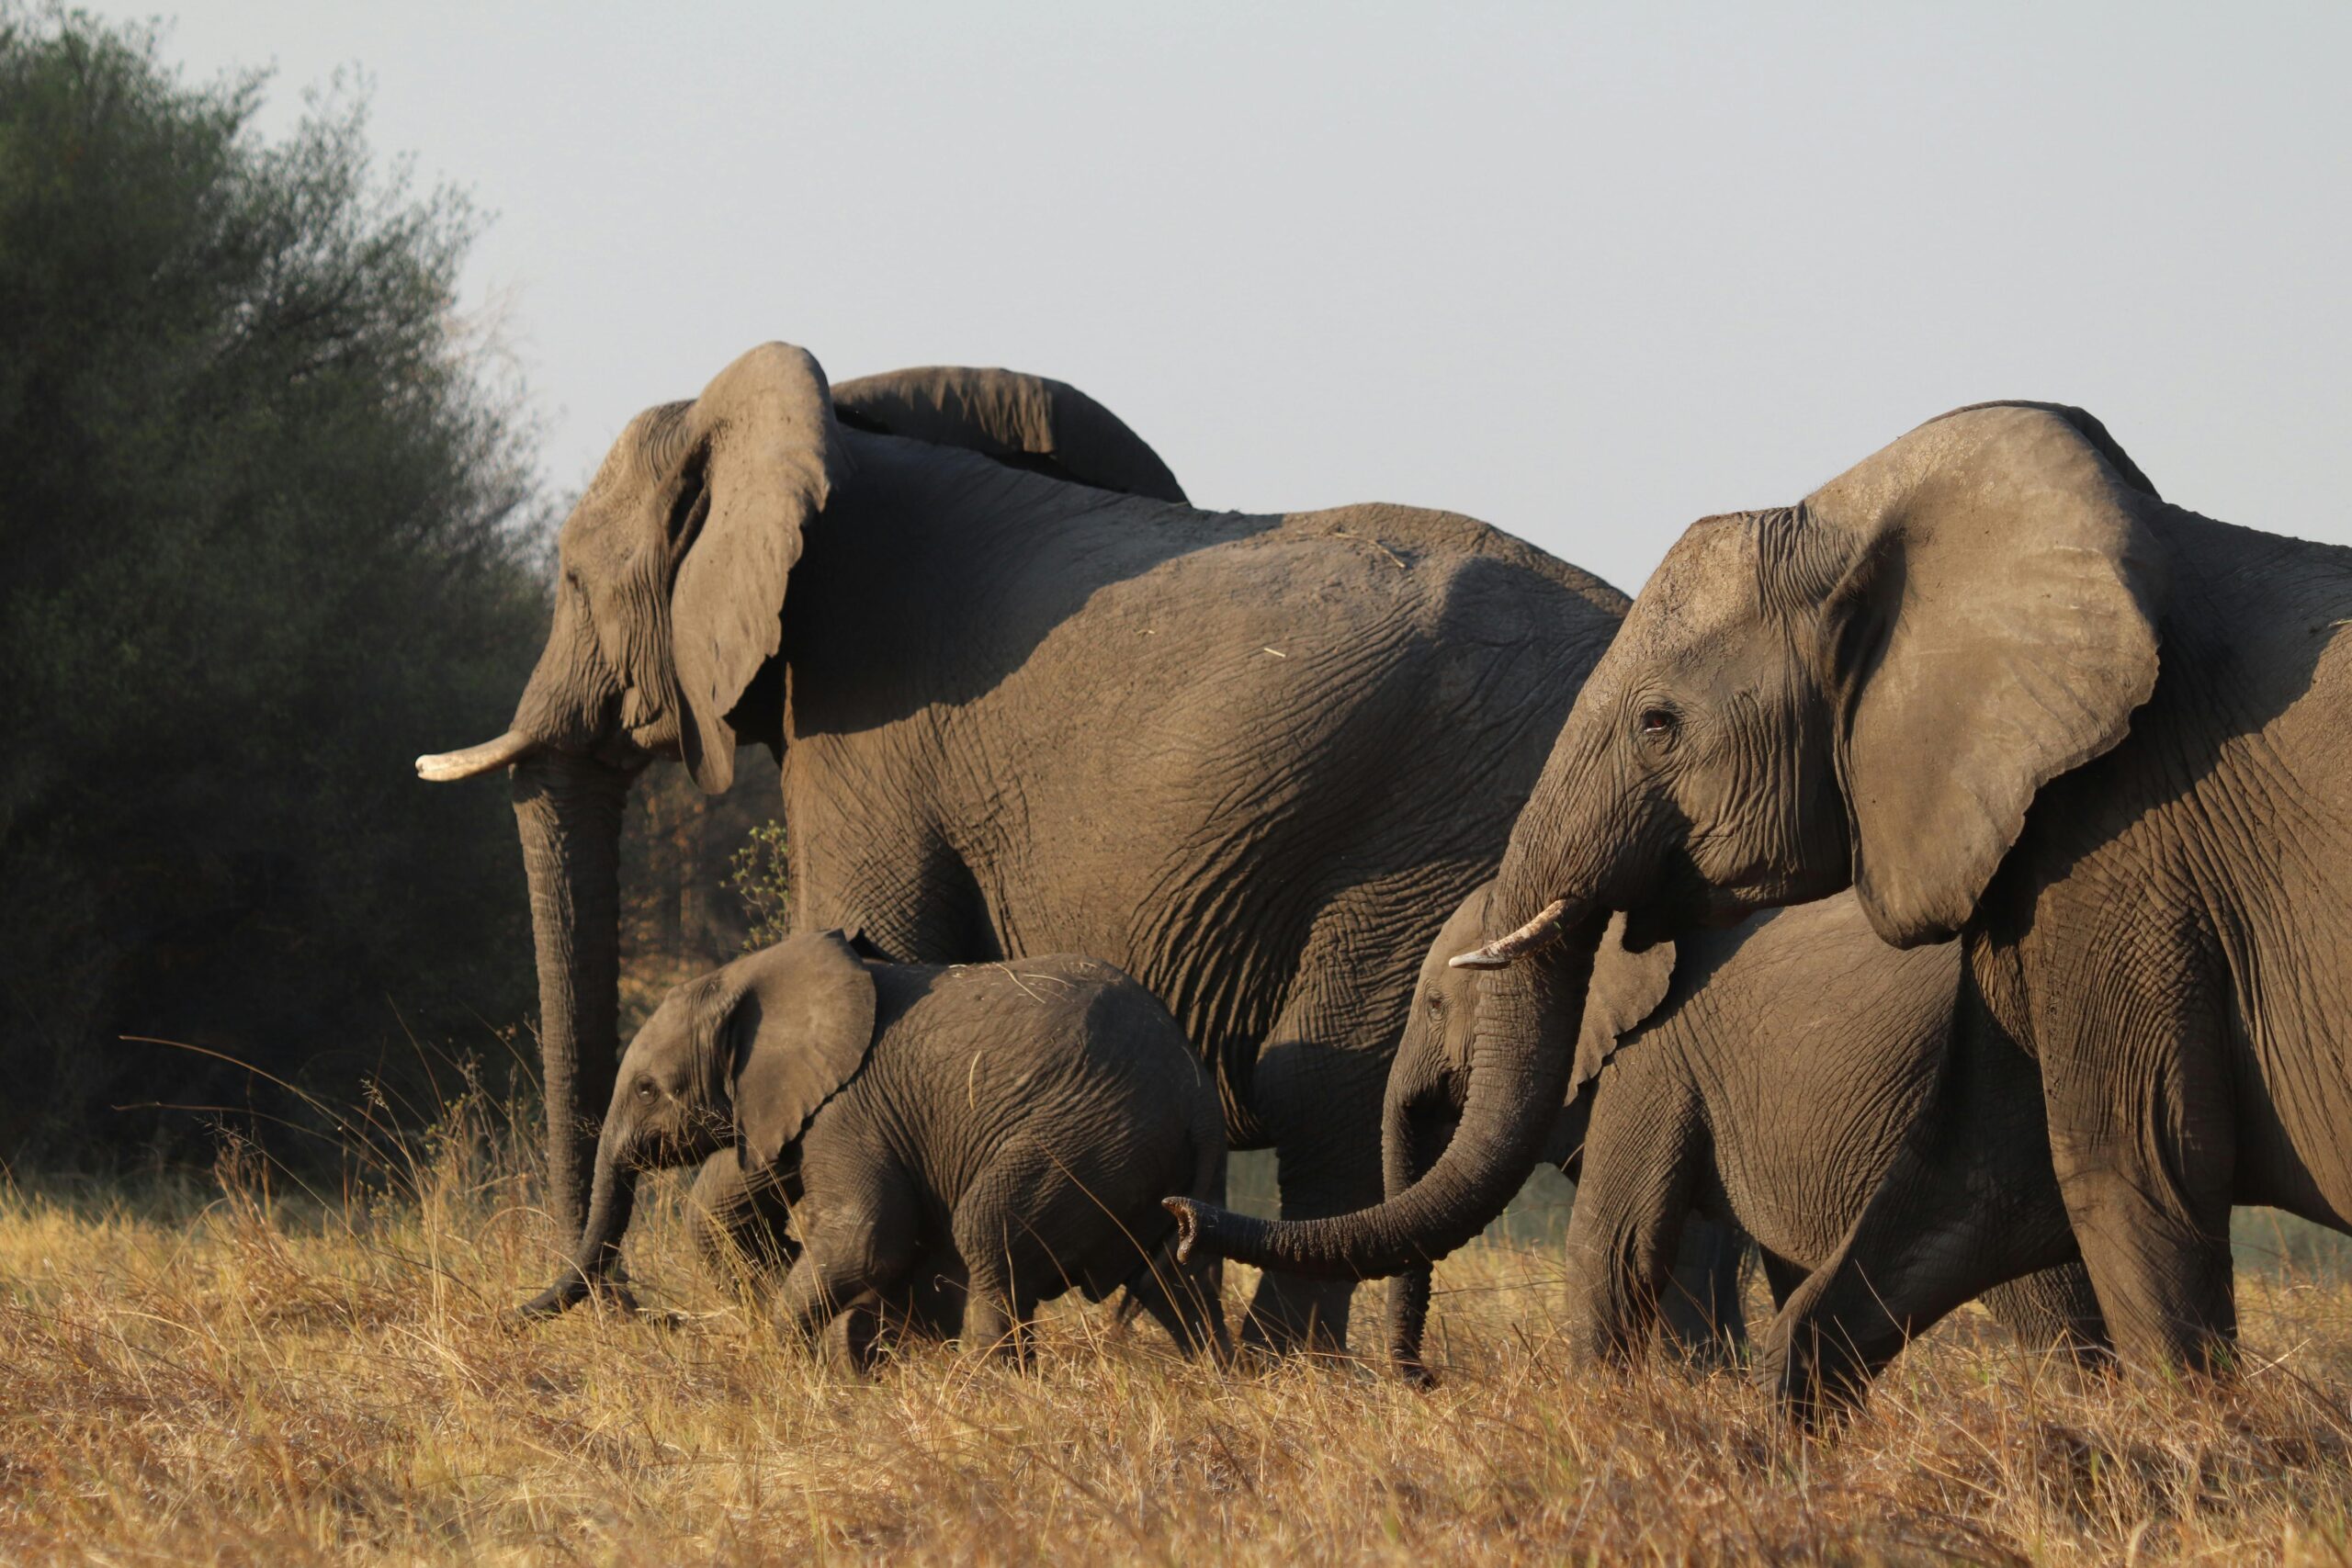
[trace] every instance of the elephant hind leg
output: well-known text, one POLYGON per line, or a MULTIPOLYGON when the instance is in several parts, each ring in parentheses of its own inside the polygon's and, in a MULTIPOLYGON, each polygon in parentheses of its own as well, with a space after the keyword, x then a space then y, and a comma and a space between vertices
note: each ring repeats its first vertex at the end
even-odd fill
POLYGON ((1220 1366, 1231 1362, 1233 1349, 1219 1295, 1221 1276, 1214 1262, 1183 1264, 1176 1260, 1173 1231, 1125 1284, 1122 1314, 1137 1307, 1148 1314, 1189 1356, 1207 1355, 1220 1366))

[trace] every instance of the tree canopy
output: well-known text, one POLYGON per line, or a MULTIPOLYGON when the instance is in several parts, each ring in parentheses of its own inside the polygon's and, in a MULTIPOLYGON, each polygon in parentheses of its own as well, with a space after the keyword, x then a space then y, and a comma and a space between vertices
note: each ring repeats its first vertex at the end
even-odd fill
POLYGON ((0 8, 0 1151, 142 1141, 192 1119, 109 1109, 153 1102, 245 1104, 263 1080, 196 1053, 121 1040, 141 1034, 206 1046, 349 1101, 362 1074, 449 1048, 486 1050, 529 1006, 527 909, 504 790, 423 786, 410 769, 415 753, 502 728, 543 635, 545 518, 516 387, 455 309, 457 276, 477 226, 461 197, 419 192, 370 158, 359 107, 330 100, 277 141, 255 130, 261 77, 193 85, 162 61, 152 30, 0 8))

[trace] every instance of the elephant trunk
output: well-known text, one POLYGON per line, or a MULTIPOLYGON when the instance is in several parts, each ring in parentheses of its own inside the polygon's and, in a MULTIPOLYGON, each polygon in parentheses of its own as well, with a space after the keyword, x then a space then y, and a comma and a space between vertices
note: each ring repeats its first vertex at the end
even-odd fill
POLYGON ((612 1094, 618 1060, 618 840, 632 773, 563 751, 545 751, 514 767, 514 799, 530 895, 541 1008, 540 1036, 548 1149, 548 1181, 550 1208, 561 1235, 579 1235, 598 1121, 612 1094))
POLYGON ((613 1289, 626 1301, 626 1292, 619 1287, 621 1243, 632 1218, 638 1171, 635 1165, 623 1159, 610 1122, 597 1147, 593 1190, 587 1218, 571 1259, 556 1282, 523 1308, 526 1315, 552 1316, 578 1304, 595 1290, 613 1289))
MULTIPOLYGON (((1435 1150, 1444 1145, 1449 1129, 1439 1128, 1433 1108, 1418 1099, 1392 1095, 1385 1109, 1383 1143, 1385 1199, 1397 1199, 1424 1178, 1435 1150)), ((1431 1294, 1433 1267, 1424 1260, 1409 1267, 1389 1280, 1386 1306, 1386 1339, 1391 1364, 1400 1375, 1417 1383, 1431 1381, 1422 1353, 1431 1294)))
POLYGON ((1390 1276, 1443 1257, 1474 1238, 1505 1208, 1532 1169, 1557 1122, 1571 1068, 1581 1006, 1606 916, 1578 900, 1559 921, 1563 936, 1546 949, 1482 977, 1478 1025, 1463 1115, 1456 1134, 1420 1181, 1374 1208, 1329 1219, 1272 1223, 1180 1199, 1166 1201, 1178 1216, 1185 1255, 1195 1246, 1259 1267, 1313 1276, 1356 1279, 1390 1276))

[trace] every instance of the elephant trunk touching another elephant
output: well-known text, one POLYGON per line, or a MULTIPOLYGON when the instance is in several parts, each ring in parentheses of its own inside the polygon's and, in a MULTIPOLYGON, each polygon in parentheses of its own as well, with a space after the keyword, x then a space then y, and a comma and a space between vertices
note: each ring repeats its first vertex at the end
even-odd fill
POLYGON ((1270 1222, 1174 1197, 1167 1201, 1182 1227, 1182 1257, 1199 1247, 1240 1262, 1317 1277, 1365 1279, 1393 1275, 1444 1256, 1478 1235, 1534 1171, 1568 1085, 1582 1004, 1604 923, 1588 914, 1566 923, 1565 937, 1544 953, 1489 978, 1460 1126, 1437 1159, 1408 1190, 1367 1210, 1335 1218, 1270 1222))

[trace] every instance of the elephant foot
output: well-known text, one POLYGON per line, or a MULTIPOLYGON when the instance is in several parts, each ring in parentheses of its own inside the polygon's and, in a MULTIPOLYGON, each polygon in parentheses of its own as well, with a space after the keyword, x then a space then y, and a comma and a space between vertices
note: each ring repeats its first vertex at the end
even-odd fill
POLYGON ((870 1297, 855 1301, 843 1307, 827 1326, 820 1347, 820 1357, 827 1367, 844 1375, 861 1378, 870 1376, 887 1347, 878 1304, 870 1297))
POLYGON ((1346 1335, 1352 1282, 1309 1280, 1269 1273, 1262 1276, 1242 1323, 1240 1338, 1243 1346, 1274 1356, 1306 1356, 1347 1359, 1346 1335))
POLYGON ((530 1321, 556 1317, 586 1301, 629 1314, 643 1315, 643 1312, 625 1279, 613 1275, 594 1281, 573 1270, 517 1309, 518 1315, 530 1321))
POLYGON ((1805 1432, 1815 1433, 1832 1429, 1858 1411, 1875 1370, 1869 1359, 1847 1339, 1809 1328, 1786 1336, 1776 1334, 1757 1359, 1754 1376, 1760 1384, 1772 1391, 1782 1415, 1805 1432))

